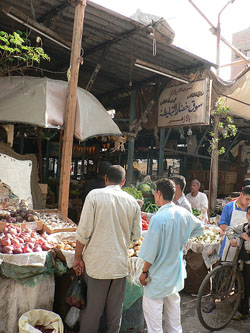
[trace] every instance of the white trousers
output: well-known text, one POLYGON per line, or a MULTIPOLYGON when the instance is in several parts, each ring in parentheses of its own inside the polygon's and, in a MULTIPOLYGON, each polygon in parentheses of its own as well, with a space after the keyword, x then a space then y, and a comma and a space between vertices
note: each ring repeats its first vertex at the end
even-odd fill
POLYGON ((171 295, 166 297, 162 299, 153 299, 146 297, 148 296, 143 295, 143 310, 145 319, 147 326, 148 333, 153 333, 157 332, 162 333, 182 333, 180 310, 180 297, 178 293, 171 295))

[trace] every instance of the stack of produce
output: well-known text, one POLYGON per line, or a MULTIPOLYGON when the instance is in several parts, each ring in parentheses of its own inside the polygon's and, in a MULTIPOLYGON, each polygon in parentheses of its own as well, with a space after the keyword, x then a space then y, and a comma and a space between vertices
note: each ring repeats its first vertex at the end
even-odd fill
POLYGON ((12 209, 10 210, 0 210, 0 222, 13 223, 15 224, 16 223, 31 222, 38 221, 39 219, 39 214, 32 210, 27 210, 16 209, 12 209))
POLYGON ((130 245, 130 247, 128 251, 128 255, 129 259, 131 257, 137 257, 141 246, 144 238, 142 237, 135 243, 130 245))
POLYGON ((136 199, 142 200, 143 199, 142 192, 133 187, 123 187, 122 190, 128 193, 134 197, 136 199))
POLYGON ((211 228, 207 228, 209 229, 204 229, 204 233, 202 236, 196 237, 191 239, 192 243, 205 244, 219 243, 221 239, 219 232, 219 231, 216 230, 211 228))
POLYGON ((195 208, 192 208, 192 211, 193 215, 197 217, 201 215, 201 211, 195 208))
POLYGON ((149 222, 146 216, 142 214, 141 219, 142 217, 142 230, 144 231, 148 230, 149 226, 149 222))
POLYGON ((41 221, 43 221, 45 228, 44 226, 44 230, 48 233, 50 233, 62 231, 75 231, 76 229, 76 225, 70 220, 65 220, 57 213, 52 213, 49 212, 45 213, 39 213, 39 217, 41 221))
POLYGON ((69 240, 63 239, 65 240, 60 241, 59 240, 55 247, 56 248, 61 250, 70 251, 74 251, 76 246, 76 241, 69 240))
POLYGON ((153 198, 154 196, 154 189, 155 191, 154 184, 151 182, 142 182, 144 183, 140 183, 137 187, 138 190, 141 191, 144 198, 153 198))
POLYGON ((40 236, 37 232, 27 229, 23 231, 19 228, 11 225, 8 225, 0 234, 0 252, 7 254, 16 254, 29 253, 36 252, 47 251, 54 247, 53 243, 47 241, 44 237, 40 236))
POLYGON ((145 202, 142 208, 142 211, 148 213, 156 213, 158 211, 159 207, 151 200, 145 200, 145 202))

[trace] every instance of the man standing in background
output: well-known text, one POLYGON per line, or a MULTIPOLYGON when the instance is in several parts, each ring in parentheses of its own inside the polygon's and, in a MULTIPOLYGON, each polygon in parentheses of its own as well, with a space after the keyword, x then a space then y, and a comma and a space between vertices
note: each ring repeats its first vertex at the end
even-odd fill
POLYGON ((83 189, 82 198, 83 205, 86 197, 91 190, 99 188, 103 188, 106 186, 105 181, 105 176, 107 173, 107 171, 112 164, 106 161, 102 161, 99 167, 98 173, 96 177, 94 178, 88 179, 84 185, 83 189))
POLYGON ((175 183, 176 191, 175 189, 175 194, 173 200, 173 202, 177 205, 187 209, 188 211, 192 213, 192 208, 190 203, 187 199, 184 193, 184 192, 186 185, 186 181, 184 176, 180 175, 176 175, 169 178, 175 183))

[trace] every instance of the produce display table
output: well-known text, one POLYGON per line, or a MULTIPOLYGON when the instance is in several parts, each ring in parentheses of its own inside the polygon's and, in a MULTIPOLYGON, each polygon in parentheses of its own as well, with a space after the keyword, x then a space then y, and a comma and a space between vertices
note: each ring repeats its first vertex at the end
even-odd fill
POLYGON ((194 239, 191 239, 186 243, 184 251, 186 252, 185 258, 186 264, 187 277, 185 280, 184 292, 185 291, 192 294, 197 294, 200 286, 203 280, 207 274, 210 267, 218 261, 219 259, 218 253, 220 248, 220 237, 216 231, 216 227, 212 228, 205 229, 204 236, 198 237, 194 239))

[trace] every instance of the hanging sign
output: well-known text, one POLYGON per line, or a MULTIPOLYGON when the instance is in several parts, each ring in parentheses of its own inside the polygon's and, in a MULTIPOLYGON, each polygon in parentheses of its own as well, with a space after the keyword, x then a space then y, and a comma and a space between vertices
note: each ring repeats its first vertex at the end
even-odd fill
POLYGON ((164 89, 159 98, 158 113, 158 127, 170 127, 198 125, 208 125, 210 121, 211 93, 211 82, 208 78, 204 80, 190 83, 164 89))

